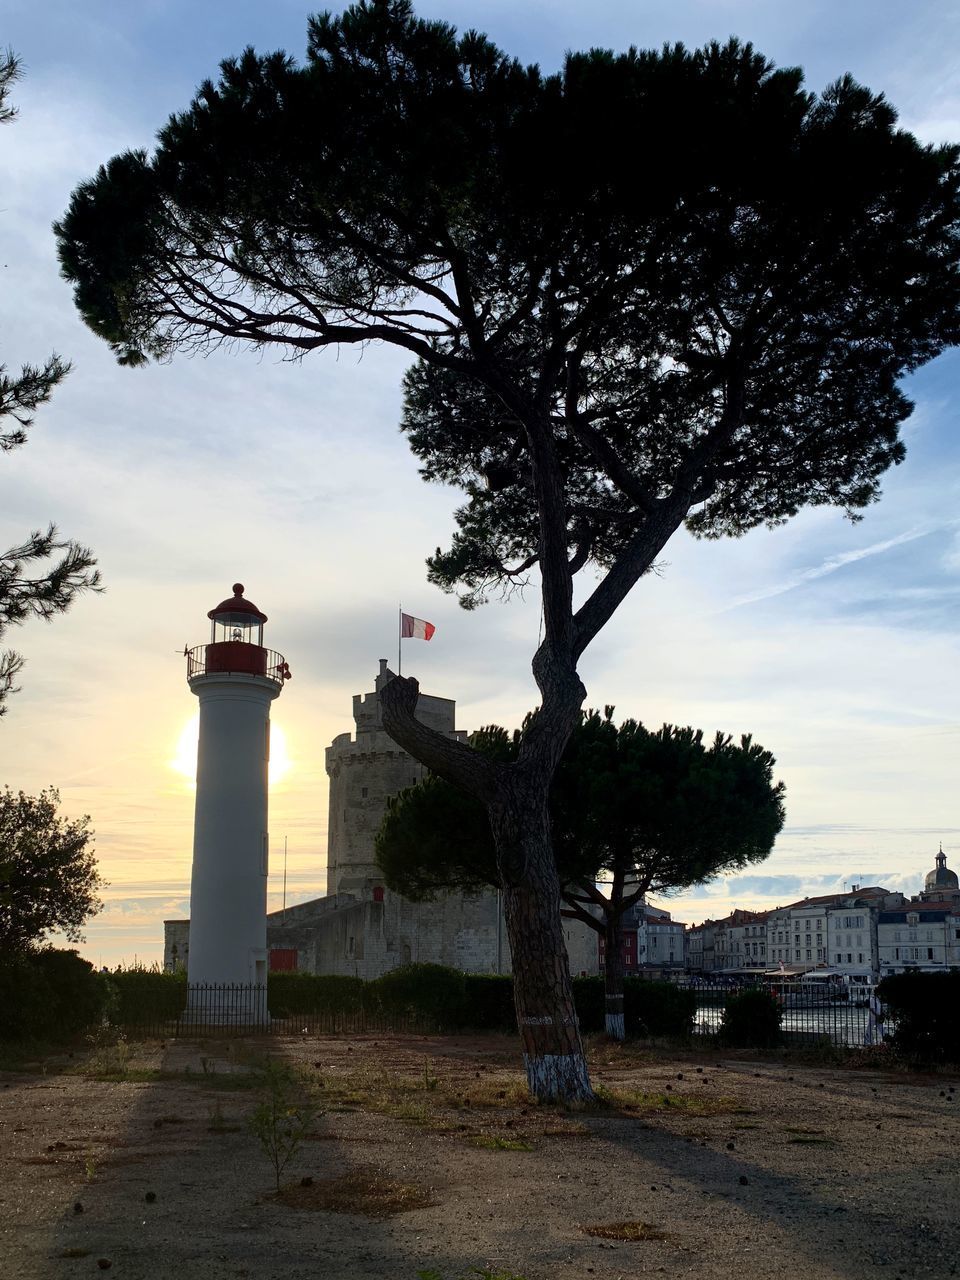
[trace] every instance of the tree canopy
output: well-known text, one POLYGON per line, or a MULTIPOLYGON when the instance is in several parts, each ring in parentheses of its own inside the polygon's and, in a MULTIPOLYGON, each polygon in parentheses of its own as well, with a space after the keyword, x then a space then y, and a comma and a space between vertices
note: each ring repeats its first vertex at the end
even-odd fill
MULTIPOLYGON (((455 483, 467 494, 453 546, 430 559, 432 578, 473 603, 546 555, 535 475, 549 455, 565 493, 558 533, 573 564, 624 569, 664 520, 710 537, 783 521, 805 504, 834 504, 853 514, 876 498, 880 474, 903 456, 897 427, 911 409, 896 380, 957 339, 957 149, 924 146, 900 129, 886 99, 844 77, 819 95, 805 91, 799 68, 776 69, 747 43, 571 54, 556 76, 518 64, 478 34, 416 19, 407 0, 375 0, 310 20, 306 65, 279 53, 232 59, 160 133, 156 150, 121 154, 77 190, 59 229, 62 262, 85 320, 130 364, 232 339, 302 351, 381 338, 419 357, 407 378, 404 425, 427 478, 455 483)), ((585 644, 607 596, 620 594, 607 579, 579 612, 578 627, 585 644)))
MULTIPOLYGON (((597 929, 604 930, 604 912, 612 907, 617 917, 646 894, 668 894, 767 858, 784 821, 784 784, 773 780, 774 757, 747 734, 737 743, 719 731, 707 747, 700 729, 667 725, 653 732, 632 718, 616 726, 611 708, 586 713, 570 738, 550 791, 550 818, 563 898, 569 909, 597 929), (618 878, 620 893, 612 905, 608 886, 618 878), (582 909, 591 905, 602 909, 598 916, 582 909)), ((376 843, 377 859, 389 887, 416 901, 454 890, 471 893, 500 883, 495 847, 485 809, 477 800, 438 777, 431 777, 391 798, 376 843)), ((523 736, 492 725, 471 737, 475 749, 505 761, 516 757, 523 736)))
MULTIPOLYGON (((85 546, 61 538, 55 525, 51 524, 44 530, 33 530, 22 543, 0 552, 0 640, 8 628, 34 616, 48 620, 67 609, 75 596, 82 591, 99 588, 99 577, 92 554, 85 546), (51 556, 60 557, 51 565, 51 556)), ((49 400, 53 390, 69 371, 69 365, 54 353, 41 365, 23 365, 18 374, 8 374, 6 366, 0 364, 0 453, 7 453, 24 444, 36 410, 49 400)), ((0 55, 0 125, 16 119, 16 110, 9 101, 10 90, 20 73, 17 57, 9 51, 0 55)), ((16 690, 15 682, 25 662, 21 654, 12 649, 0 653, 0 717, 6 713, 5 699, 16 690)))
POLYGON ((97 893, 105 886, 97 869, 88 817, 70 820, 59 816, 59 793, 52 787, 33 797, 7 788, 0 792, 0 954, 19 953, 30 949, 55 931, 62 931, 70 941, 82 941, 80 930, 87 919, 103 908, 97 893))
MULTIPOLYGON (((578 919, 605 937, 606 1033, 622 1040, 625 1036, 621 926, 625 913, 648 893, 667 894, 767 858, 784 821, 784 783, 773 781, 774 757, 745 734, 738 745, 718 731, 708 749, 699 730, 666 725, 654 733, 633 719, 615 726, 612 706, 585 714, 569 740, 549 794, 550 823, 564 913, 578 919)), ((473 796, 433 776, 391 799, 376 841, 376 857, 389 887, 414 900, 429 899, 444 891, 474 892, 501 883, 502 875, 486 809, 473 796)), ((476 750, 503 760, 517 757, 523 736, 494 726, 480 731, 471 741, 476 750)))

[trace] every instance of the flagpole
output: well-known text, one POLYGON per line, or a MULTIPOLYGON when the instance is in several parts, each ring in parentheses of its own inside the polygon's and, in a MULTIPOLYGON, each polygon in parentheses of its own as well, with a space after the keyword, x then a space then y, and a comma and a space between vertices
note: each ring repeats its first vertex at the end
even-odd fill
POLYGON ((398 607, 398 673, 397 671, 398 678, 402 673, 402 602, 398 607))

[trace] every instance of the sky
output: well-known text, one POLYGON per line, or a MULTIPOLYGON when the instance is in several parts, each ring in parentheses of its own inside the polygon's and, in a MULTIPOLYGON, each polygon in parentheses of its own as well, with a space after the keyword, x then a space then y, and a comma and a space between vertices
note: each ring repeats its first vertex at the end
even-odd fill
MULTIPOLYGON (((424 557, 450 536, 456 492, 423 484, 398 429, 403 355, 386 348, 312 354, 300 363, 227 351, 138 370, 123 369, 79 320, 57 268, 51 222, 62 214, 74 186, 121 149, 148 146, 170 112, 186 107, 197 85, 246 45, 303 56, 308 9, 290 0, 138 0, 7 0, 0 42, 20 54, 26 75, 14 91, 20 119, 0 131, 4 178, 0 209, 0 359, 12 369, 56 350, 73 362, 72 372, 38 416, 27 446, 0 459, 0 544, 11 545, 50 520, 97 553, 106 588, 49 625, 32 621, 11 637, 29 662, 0 727, 0 782, 31 793, 58 786, 65 816, 89 814, 106 889, 104 911, 87 925, 82 953, 99 965, 160 960, 163 919, 188 915, 193 798, 182 742, 197 705, 186 684, 182 647, 207 639, 207 613, 239 579, 269 619, 264 642, 284 653, 294 674, 272 712, 290 763, 272 786, 270 908, 280 906, 284 840, 288 849, 288 903, 320 895, 325 887, 327 795, 323 748, 351 726, 351 695, 371 688, 380 656, 395 661, 397 604, 437 625, 431 644, 407 641, 403 666, 429 693, 457 699, 459 727, 518 723, 537 698, 529 667, 539 628, 538 590, 469 614, 426 582, 424 557)), ((942 839, 949 862, 960 870, 958 627, 960 620, 960 355, 951 352, 907 380, 916 411, 904 428, 908 459, 885 478, 883 497, 855 526, 831 509, 803 513, 784 528, 708 544, 679 533, 665 550, 661 575, 645 578, 585 655, 581 669, 591 705, 615 704, 618 716, 751 734, 774 754, 787 790, 787 825, 768 861, 665 903, 687 923, 743 907, 762 909, 859 881, 916 893, 942 839)), ((552 71, 568 49, 702 43, 738 34, 780 65, 802 65, 814 91, 847 72, 890 98, 907 127, 929 142, 960 140, 960 8, 951 0, 793 0, 592 0, 429 0, 417 12, 485 31, 507 51, 552 71)))

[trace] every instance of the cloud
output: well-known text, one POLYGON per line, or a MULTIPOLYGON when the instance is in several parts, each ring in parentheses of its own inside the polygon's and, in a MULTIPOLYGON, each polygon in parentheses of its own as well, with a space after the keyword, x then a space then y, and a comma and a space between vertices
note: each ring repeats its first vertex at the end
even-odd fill
POLYGON ((802 585, 828 576, 843 568, 928 536, 942 529, 955 527, 960 522, 953 520, 933 526, 915 528, 867 546, 829 556, 818 565, 799 572, 780 582, 739 596, 720 612, 725 613, 746 605, 784 594, 802 585))

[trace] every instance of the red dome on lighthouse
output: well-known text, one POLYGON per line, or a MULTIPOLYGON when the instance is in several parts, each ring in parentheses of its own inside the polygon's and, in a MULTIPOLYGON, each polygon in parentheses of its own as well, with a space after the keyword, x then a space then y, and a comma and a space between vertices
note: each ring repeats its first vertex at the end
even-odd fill
POLYGON ((223 601, 208 613, 208 618, 225 625, 249 625, 255 620, 262 625, 268 620, 266 615, 259 610, 257 606, 243 597, 244 587, 242 583, 234 583, 233 588, 233 596, 223 601))

